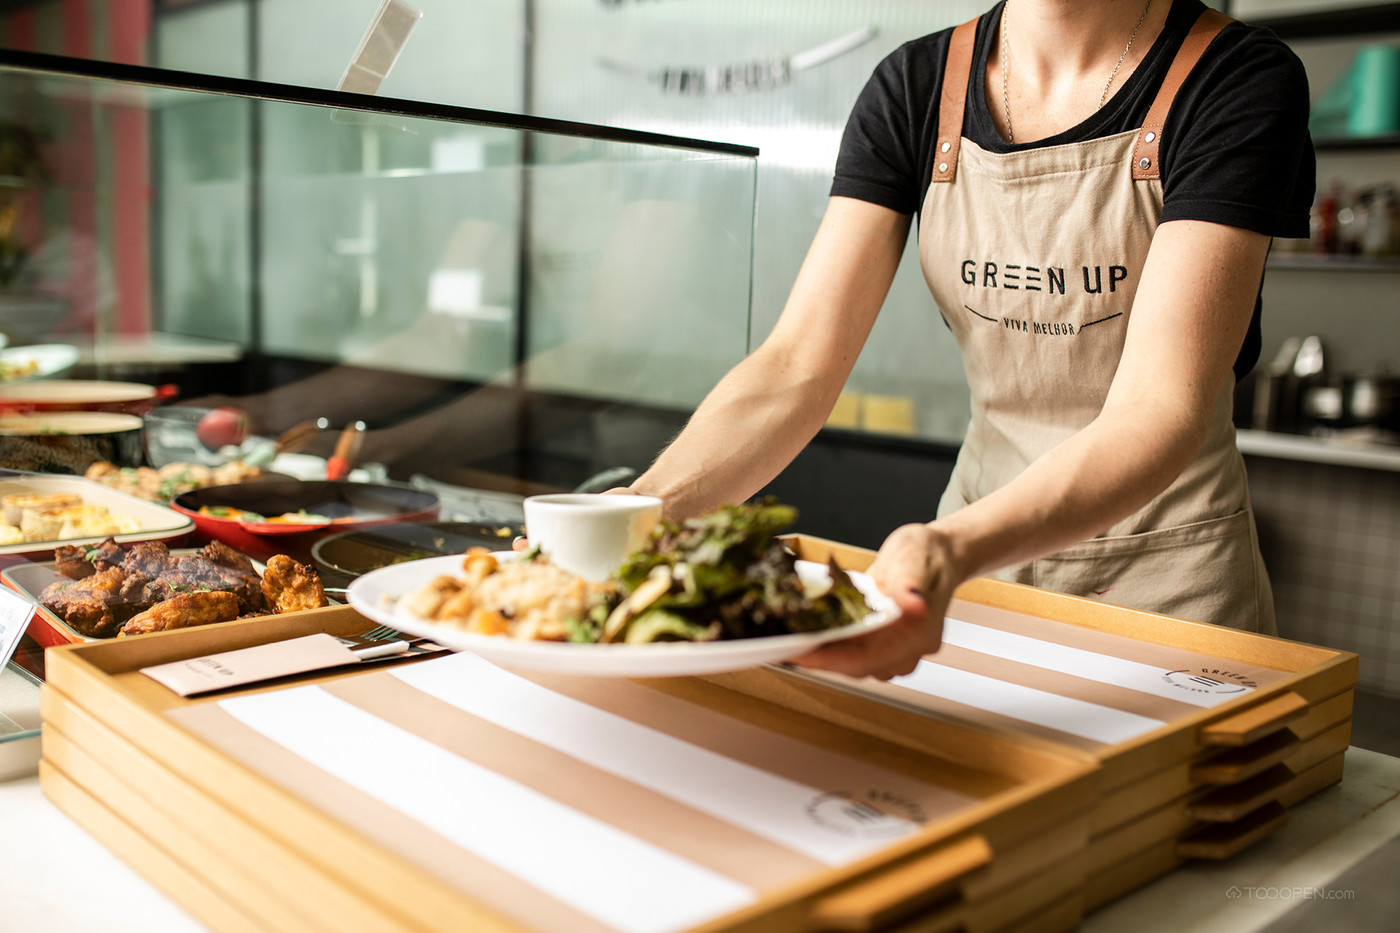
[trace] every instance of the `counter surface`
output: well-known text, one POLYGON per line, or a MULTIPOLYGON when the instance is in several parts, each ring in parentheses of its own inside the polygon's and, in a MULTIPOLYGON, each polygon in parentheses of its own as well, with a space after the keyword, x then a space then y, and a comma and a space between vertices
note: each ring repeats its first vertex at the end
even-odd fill
POLYGON ((1389 471, 1400 471, 1400 446, 1349 441, 1342 439, 1249 430, 1238 430, 1236 434, 1237 446, 1244 455, 1389 471))
MULTIPOLYGON (((1084 933, 1254 933, 1327 928, 1379 933, 1393 931, 1397 896, 1392 882, 1400 866, 1400 759, 1352 747, 1347 754, 1345 781, 1294 807, 1289 823, 1270 837, 1226 863, 1193 862, 1086 917, 1084 933)), ((80 828, 43 796, 35 776, 0 783, 0 821, 5 845, 0 846, 0 902, 4 928, 49 933, 201 933, 207 929, 80 828)))

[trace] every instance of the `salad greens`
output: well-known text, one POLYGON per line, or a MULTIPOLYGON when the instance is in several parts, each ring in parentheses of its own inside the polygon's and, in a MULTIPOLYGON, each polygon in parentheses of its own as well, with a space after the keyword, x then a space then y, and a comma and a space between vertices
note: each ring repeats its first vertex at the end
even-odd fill
POLYGON ((679 523, 661 521, 642 550, 630 555, 616 576, 622 598, 614 607, 602 607, 571 627, 571 640, 608 642, 701 641, 755 637, 824 630, 856 622, 869 612, 862 594, 834 562, 829 565, 830 579, 813 587, 803 583, 796 570, 795 557, 776 536, 796 522, 797 509, 770 499, 761 502, 731 506, 679 523))

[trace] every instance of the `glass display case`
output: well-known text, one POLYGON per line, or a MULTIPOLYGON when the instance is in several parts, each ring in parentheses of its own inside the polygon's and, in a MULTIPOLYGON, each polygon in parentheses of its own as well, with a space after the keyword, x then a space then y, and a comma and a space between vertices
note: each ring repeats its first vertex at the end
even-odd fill
POLYGON ((158 390, 143 404, 234 405, 247 413, 247 437, 274 440, 303 424, 301 454, 329 458, 344 426, 364 424, 355 455, 391 480, 423 479, 490 491, 574 487, 606 469, 642 469, 719 377, 749 351, 757 149, 509 114, 0 50, 0 330, 6 341, 1 396, 35 380, 134 383, 158 390))

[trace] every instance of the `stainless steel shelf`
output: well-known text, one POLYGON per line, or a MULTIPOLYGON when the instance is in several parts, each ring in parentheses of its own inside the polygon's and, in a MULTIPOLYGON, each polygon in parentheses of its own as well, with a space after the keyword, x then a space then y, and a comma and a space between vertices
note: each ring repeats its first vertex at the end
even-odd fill
POLYGON ((1270 269, 1280 269, 1332 272, 1370 272, 1391 273, 1400 272, 1400 258, 1389 257, 1339 256, 1302 253, 1279 252, 1270 254, 1267 262, 1270 269))
POLYGON ((1302 461, 1333 465, 1400 472, 1400 446, 1395 446, 1330 437, 1318 437, 1249 430, 1237 430, 1237 447, 1245 455, 1302 461))

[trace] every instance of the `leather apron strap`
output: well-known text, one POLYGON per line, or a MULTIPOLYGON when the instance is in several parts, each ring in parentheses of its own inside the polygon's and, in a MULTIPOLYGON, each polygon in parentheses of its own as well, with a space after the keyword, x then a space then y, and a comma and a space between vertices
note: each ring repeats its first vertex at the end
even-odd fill
POLYGON ((942 81, 938 126, 937 154, 931 179, 933 183, 954 181, 964 122, 964 113, 974 49, 977 18, 955 28, 951 38, 942 81))
MULTIPOLYGON (((1132 174, 1135 181, 1160 178, 1158 154, 1162 130, 1171 106, 1180 88, 1214 38, 1234 20, 1219 11, 1207 8, 1199 17, 1183 42, 1155 98, 1138 136, 1132 161, 1132 174)), ((937 153, 931 183, 949 183, 955 178, 964 122, 965 103, 970 81, 976 30, 980 17, 957 26, 952 32, 942 80, 938 127, 937 153)))
POLYGON ((1178 91, 1206 49, 1223 28, 1233 22, 1231 18, 1213 9, 1207 9, 1199 17, 1185 39, 1164 80, 1139 132, 1132 161, 1133 180, 1155 179, 1160 177, 1158 153, 1162 131, 1168 113, 1178 91))

